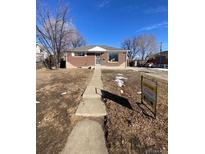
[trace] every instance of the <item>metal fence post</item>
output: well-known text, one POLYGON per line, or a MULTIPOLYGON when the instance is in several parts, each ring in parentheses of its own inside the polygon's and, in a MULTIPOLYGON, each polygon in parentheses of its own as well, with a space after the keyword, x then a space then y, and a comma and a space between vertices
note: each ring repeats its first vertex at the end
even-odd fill
POLYGON ((143 100, 142 96, 143 98, 143 91, 142 87, 143 83, 142 85, 143 79, 143 75, 141 75, 141 103, 143 103, 142 99, 143 100))

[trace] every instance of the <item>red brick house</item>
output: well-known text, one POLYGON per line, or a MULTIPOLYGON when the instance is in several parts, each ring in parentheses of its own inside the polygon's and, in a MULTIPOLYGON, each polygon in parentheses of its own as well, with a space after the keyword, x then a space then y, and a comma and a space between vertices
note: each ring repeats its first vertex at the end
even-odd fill
POLYGON ((160 66, 160 65, 164 66, 167 65, 168 67, 168 51, 164 51, 157 53, 153 55, 151 55, 147 61, 147 63, 152 63, 156 66, 160 66))
POLYGON ((111 47, 103 45, 94 45, 90 46, 85 46, 72 49, 67 52, 66 63, 66 68, 78 68, 80 67, 85 68, 98 66, 99 67, 109 67, 122 68, 126 68, 126 56, 127 50, 125 50, 118 48, 111 47))

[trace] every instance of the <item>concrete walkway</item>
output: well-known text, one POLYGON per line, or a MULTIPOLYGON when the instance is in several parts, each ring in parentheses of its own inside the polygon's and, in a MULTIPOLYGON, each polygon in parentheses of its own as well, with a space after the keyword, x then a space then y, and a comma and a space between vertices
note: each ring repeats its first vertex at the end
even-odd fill
POLYGON ((76 115, 88 117, 95 117, 104 116, 106 115, 106 111, 104 103, 101 100, 101 93, 100 89, 103 89, 103 84, 101 78, 101 69, 95 69, 94 73, 91 80, 86 89, 83 95, 83 99, 80 104, 76 112, 76 115))
POLYGON ((80 104, 76 112, 76 115, 80 116, 89 117, 98 117, 105 116, 106 114, 106 112, 105 105, 102 103, 100 98, 84 98, 80 104))
POLYGON ((65 147, 61 153, 64 154, 108 154, 107 148, 106 147, 104 134, 103 129, 101 125, 103 125, 103 123, 101 123, 101 124, 96 121, 88 119, 88 117, 96 118, 99 117, 103 118, 107 113, 106 114, 106 109, 104 104, 101 100, 101 94, 100 89, 103 89, 103 84, 101 78, 101 70, 102 69, 98 68, 94 71, 92 78, 83 95, 83 98, 79 105, 77 110, 75 114, 77 116, 81 116, 85 117, 85 119, 77 123, 76 125, 69 136, 65 147))
POLYGON ((104 133, 102 128, 98 122, 91 120, 86 119, 84 120, 79 122, 72 131, 68 138, 66 145, 64 149, 61 153, 62 154, 108 154, 107 149, 105 145, 104 133))

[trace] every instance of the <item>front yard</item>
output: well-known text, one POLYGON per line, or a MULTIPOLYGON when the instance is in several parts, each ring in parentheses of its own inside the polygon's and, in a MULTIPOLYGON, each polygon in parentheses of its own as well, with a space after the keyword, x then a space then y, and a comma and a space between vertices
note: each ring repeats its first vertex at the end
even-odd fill
MULTIPOLYGON (((102 79, 104 87, 103 92, 109 96, 105 101, 106 109, 108 115, 105 118, 105 134, 107 147, 110 154, 131 153, 137 153, 141 154, 146 153, 168 153, 168 105, 167 96, 168 84, 166 80, 163 80, 152 77, 158 81, 157 112, 157 117, 154 119, 144 114, 138 103, 140 103, 141 97, 139 93, 141 90, 141 78, 142 72, 138 72, 130 70, 102 70, 102 79), (125 78, 125 85, 121 88, 114 82, 115 78, 118 74, 122 74, 125 78)), ((37 70, 36 100, 40 102, 36 104, 37 112, 36 127, 37 131, 36 140, 36 148, 38 154, 51 153, 58 153, 63 149, 67 139, 73 127, 81 117, 73 116, 79 104, 83 93, 92 76, 93 70, 85 69, 73 69, 71 70, 61 69, 59 70, 37 70)))
POLYGON ((111 99, 107 99, 106 103, 106 109, 108 114, 106 118, 105 124, 107 147, 110 154, 131 153, 137 153, 141 154, 146 153, 168 153, 168 103, 167 98, 168 84, 166 80, 157 79, 158 83, 157 110, 157 115, 156 120, 144 114, 138 103, 140 103, 141 95, 136 93, 141 91, 141 79, 140 77, 142 73, 130 70, 102 70, 102 79, 105 91, 109 93, 111 99), (116 84, 115 79, 116 75, 120 73, 125 77, 126 77, 125 86, 121 88, 116 84))
POLYGON ((37 79, 36 84, 36 100, 40 102, 36 104, 36 115, 37 113, 36 120, 36 133, 37 131, 36 140, 37 141, 36 146, 37 154, 54 153, 59 153, 63 149, 68 136, 74 126, 77 119, 73 116, 80 102, 81 97, 91 77, 93 71, 88 69, 73 69, 71 70, 61 69, 59 70, 38 70, 36 76, 37 79))

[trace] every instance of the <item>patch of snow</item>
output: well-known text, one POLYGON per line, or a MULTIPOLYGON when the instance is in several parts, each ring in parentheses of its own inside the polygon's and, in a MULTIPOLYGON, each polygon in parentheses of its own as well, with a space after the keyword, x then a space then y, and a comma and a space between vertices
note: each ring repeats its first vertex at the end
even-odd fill
POLYGON ((143 92, 140 91, 136 93, 138 94, 139 95, 143 92))
POLYGON ((63 93, 60 94, 63 95, 67 94, 67 92, 63 92, 63 93))
POLYGON ((166 68, 153 68, 153 70, 164 71, 168 71, 168 69, 166 68))
POLYGON ((116 76, 116 80, 117 79, 123 80, 122 79, 126 80, 128 79, 122 76, 116 76))
POLYGON ((119 87, 125 86, 124 85, 124 80, 126 80, 128 79, 122 76, 124 75, 119 73, 116 75, 119 75, 115 77, 115 81, 119 87))
POLYGON ((115 79, 115 81, 119 87, 122 87, 124 85, 124 81, 119 79, 115 79))
POLYGON ((123 74, 118 73, 117 75, 119 76, 123 76, 123 74))
POLYGON ((123 90, 120 90, 121 94, 123 94, 123 90))

